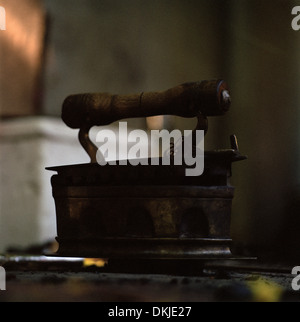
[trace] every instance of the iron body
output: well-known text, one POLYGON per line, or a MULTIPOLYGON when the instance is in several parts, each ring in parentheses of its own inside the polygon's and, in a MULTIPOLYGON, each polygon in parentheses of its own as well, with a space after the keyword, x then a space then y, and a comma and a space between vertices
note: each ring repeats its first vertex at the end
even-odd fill
POLYGON ((52 177, 53 196, 55 200, 59 249, 58 254, 64 256, 73 256, 115 258, 188 259, 232 256, 230 246, 231 242, 230 235, 231 207, 235 189, 229 184, 232 162, 245 159, 237 150, 225 150, 205 153, 205 171, 200 177, 185 177, 185 171, 186 167, 174 165, 167 166, 123 165, 111 165, 101 166, 95 163, 54 167, 47 169, 58 173, 52 177))

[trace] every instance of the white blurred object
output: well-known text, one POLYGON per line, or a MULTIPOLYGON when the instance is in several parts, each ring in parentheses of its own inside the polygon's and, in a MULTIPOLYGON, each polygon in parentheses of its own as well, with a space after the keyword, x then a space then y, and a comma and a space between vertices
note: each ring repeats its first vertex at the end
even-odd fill
POLYGON ((76 131, 69 129, 59 118, 35 117, 24 117, 0 122, 0 173, 1 177, 0 196, 0 252, 4 252, 9 247, 24 247, 54 239, 56 235, 56 216, 50 179, 53 174, 44 167, 58 165, 81 163, 85 163, 89 161, 88 157, 78 142, 76 131))

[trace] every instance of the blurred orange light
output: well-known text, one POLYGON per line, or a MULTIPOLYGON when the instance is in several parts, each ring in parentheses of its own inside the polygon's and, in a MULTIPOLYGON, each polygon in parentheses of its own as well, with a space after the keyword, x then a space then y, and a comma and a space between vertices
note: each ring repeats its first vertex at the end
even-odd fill
POLYGON ((108 260, 99 258, 84 258, 83 265, 85 267, 93 266, 100 267, 104 267, 108 262, 108 260))

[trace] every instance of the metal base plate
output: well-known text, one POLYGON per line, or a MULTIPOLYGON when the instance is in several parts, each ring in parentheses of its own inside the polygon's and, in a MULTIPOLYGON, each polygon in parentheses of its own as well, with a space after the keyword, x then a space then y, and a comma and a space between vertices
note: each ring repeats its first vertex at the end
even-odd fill
POLYGON ((59 244, 59 248, 57 254, 60 256, 83 257, 104 258, 147 259, 189 259, 212 258, 224 258, 233 257, 230 249, 231 239, 190 238, 102 238, 95 240, 64 240, 57 238, 59 244))

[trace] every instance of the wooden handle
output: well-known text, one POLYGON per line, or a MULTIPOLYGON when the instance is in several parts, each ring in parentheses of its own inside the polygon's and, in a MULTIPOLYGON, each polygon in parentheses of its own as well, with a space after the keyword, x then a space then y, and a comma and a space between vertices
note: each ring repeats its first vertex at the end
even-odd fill
POLYGON ((229 109, 231 101, 227 84, 222 80, 207 80, 199 82, 185 83, 167 90, 159 92, 152 92, 129 95, 113 95, 106 93, 92 93, 72 95, 66 98, 63 104, 62 113, 62 120, 71 128, 75 129, 79 128, 106 125, 119 120, 127 118, 146 117, 158 115, 173 115, 190 118, 201 115, 205 116, 215 116, 225 114, 229 109))

